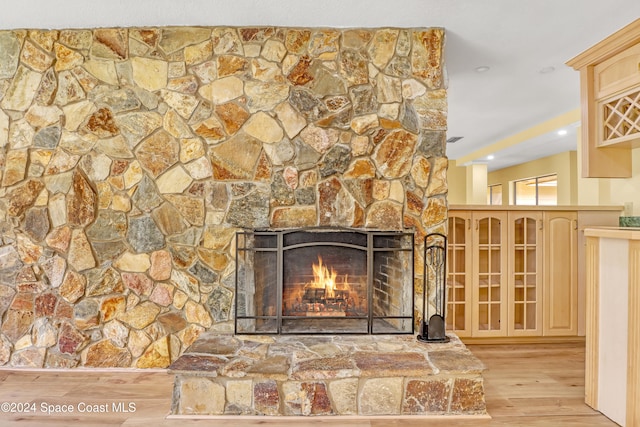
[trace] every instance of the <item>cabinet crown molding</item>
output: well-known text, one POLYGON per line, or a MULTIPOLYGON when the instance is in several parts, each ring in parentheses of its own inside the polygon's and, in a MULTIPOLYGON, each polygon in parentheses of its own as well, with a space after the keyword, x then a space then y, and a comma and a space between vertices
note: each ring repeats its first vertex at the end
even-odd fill
POLYGON ((632 22, 615 33, 607 37, 573 58, 567 61, 566 65, 571 66, 575 70, 579 70, 587 66, 592 66, 602 62, 627 49, 640 41, 640 18, 632 22))

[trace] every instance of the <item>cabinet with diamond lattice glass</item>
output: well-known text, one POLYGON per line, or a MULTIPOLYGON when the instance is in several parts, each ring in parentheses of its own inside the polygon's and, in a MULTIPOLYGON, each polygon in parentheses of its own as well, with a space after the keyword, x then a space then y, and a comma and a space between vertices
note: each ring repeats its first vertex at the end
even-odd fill
POLYGON ((633 22, 567 62, 573 68, 580 71, 581 98, 582 177, 621 178, 632 177, 631 149, 640 147, 640 18, 633 22))
POLYGON ((596 96, 598 108, 598 114, 597 121, 600 125, 598 143, 600 147, 612 145, 620 146, 626 144, 633 147, 640 145, 640 43, 594 67, 596 96))

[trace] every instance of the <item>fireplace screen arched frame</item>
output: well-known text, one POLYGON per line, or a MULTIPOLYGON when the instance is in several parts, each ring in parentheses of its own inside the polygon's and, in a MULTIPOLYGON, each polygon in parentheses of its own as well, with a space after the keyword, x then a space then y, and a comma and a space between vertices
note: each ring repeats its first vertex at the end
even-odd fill
POLYGON ((292 230, 239 232, 236 237, 236 282, 235 333, 240 334, 412 334, 414 330, 413 251, 413 233, 343 229, 298 229, 292 230))

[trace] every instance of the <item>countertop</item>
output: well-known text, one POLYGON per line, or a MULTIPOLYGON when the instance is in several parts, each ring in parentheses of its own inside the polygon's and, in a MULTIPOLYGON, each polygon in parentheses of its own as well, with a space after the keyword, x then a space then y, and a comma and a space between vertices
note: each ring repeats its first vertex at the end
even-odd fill
POLYGON ((547 206, 535 205, 530 205, 526 206, 522 205, 469 205, 453 204, 449 206, 449 210, 482 210, 486 211, 490 210, 503 211, 618 211, 622 212, 625 208, 622 206, 596 206, 564 205, 547 206))
POLYGON ((585 236, 590 237, 612 238, 615 239, 640 240, 640 227, 589 227, 584 230, 585 236))

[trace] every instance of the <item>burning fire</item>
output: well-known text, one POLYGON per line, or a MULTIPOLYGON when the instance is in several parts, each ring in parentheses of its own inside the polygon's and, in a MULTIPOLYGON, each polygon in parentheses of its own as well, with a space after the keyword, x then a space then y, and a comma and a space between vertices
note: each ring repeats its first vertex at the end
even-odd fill
POLYGON ((318 255, 317 263, 311 262, 312 278, 304 274, 305 282, 299 282, 291 288, 285 286, 283 298, 283 313, 290 315, 315 316, 329 315, 334 316, 345 316, 358 310, 367 310, 361 306, 357 293, 351 292, 351 288, 348 278, 348 274, 338 275, 335 269, 328 266, 324 263, 322 257, 318 255))
MULTIPOLYGON (((318 264, 314 263, 312 265, 314 280, 309 285, 310 287, 317 288, 325 288, 325 297, 331 298, 335 296, 336 282, 337 272, 332 268, 329 270, 323 263, 322 257, 318 256, 318 264)), ((344 288, 348 290, 347 274, 344 277, 344 288)))

